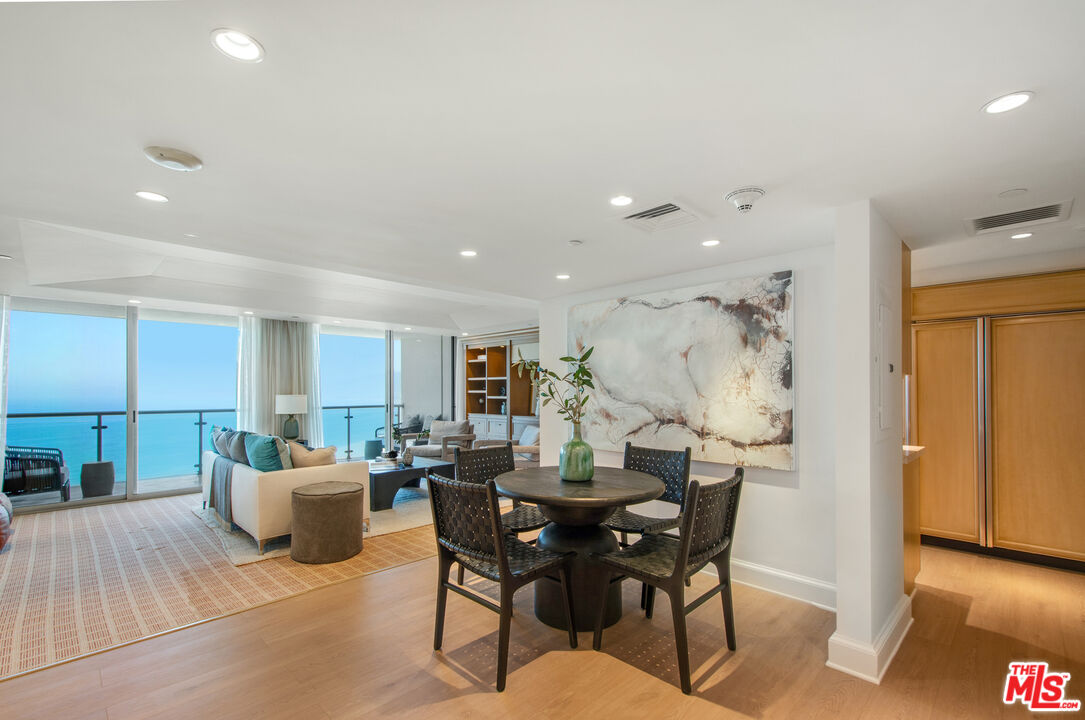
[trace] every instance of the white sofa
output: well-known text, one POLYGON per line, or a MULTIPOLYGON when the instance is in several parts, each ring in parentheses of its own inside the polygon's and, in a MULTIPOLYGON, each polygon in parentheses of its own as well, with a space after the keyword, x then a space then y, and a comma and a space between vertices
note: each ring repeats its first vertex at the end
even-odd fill
MULTIPOLYGON (((328 481, 356 482, 365 486, 363 521, 368 528, 369 520, 369 480, 368 462, 359 461, 331 465, 266 472, 238 463, 232 471, 231 492, 233 522, 255 539, 261 553, 267 540, 291 533, 291 491, 298 487, 328 481)), ((204 451, 201 476, 204 503, 209 501, 212 468, 217 454, 211 451, 204 451)))

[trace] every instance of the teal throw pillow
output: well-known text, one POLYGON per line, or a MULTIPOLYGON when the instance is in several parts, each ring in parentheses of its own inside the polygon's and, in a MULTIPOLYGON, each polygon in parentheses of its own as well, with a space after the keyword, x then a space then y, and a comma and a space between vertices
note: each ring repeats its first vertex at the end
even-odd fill
MULTIPOLYGON (((245 436, 245 449, 248 460, 248 465, 261 472, 272 472, 290 468, 290 464, 284 464, 283 458, 279 444, 283 442, 274 436, 260 435, 250 433, 245 436)), ((288 456, 286 462, 289 463, 288 456)))

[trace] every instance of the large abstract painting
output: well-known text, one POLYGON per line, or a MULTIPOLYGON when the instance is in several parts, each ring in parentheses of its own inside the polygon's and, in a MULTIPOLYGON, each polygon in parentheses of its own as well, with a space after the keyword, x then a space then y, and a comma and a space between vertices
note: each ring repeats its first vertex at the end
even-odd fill
POLYGON ((596 348, 591 360, 596 386, 582 426, 587 442, 598 449, 621 450, 626 442, 659 448, 680 449, 690 445, 695 460, 793 470, 793 279, 790 270, 768 275, 579 305, 570 308, 568 322, 570 353, 592 346, 596 348))

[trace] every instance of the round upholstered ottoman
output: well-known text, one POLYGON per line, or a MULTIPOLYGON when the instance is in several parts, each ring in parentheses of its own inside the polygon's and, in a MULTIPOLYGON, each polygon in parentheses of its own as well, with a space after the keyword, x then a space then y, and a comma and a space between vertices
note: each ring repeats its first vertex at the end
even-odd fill
POLYGON ((290 556, 294 561, 312 564, 332 563, 347 560, 362 551, 364 495, 364 487, 357 483, 332 481, 303 486, 292 490, 292 531, 290 556))

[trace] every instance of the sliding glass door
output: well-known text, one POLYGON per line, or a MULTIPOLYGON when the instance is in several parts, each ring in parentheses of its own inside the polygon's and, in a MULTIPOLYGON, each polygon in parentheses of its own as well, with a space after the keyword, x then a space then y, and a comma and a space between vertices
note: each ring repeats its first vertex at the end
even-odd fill
MULTIPOLYGON (((336 446, 339 460, 368 459, 379 455, 385 430, 387 405, 385 400, 386 346, 385 332, 322 326, 320 338, 320 373, 324 446, 336 446)), ((398 406, 392 416, 398 420, 398 406)))
POLYGON ((6 460, 3 489, 16 507, 78 502, 85 498, 125 495, 126 468, 126 326, 123 308, 24 301, 13 299, 9 352, 6 460))
POLYGON ((407 432, 418 432, 435 419, 448 420, 452 418, 451 398, 453 382, 451 368, 452 338, 447 336, 397 331, 392 333, 394 345, 394 378, 393 385, 396 405, 402 408, 401 425, 407 432))
POLYGON ((138 442, 139 452, 137 492, 143 494, 195 489, 199 486, 203 450, 208 449, 208 434, 213 425, 236 427, 238 327, 234 317, 151 311, 140 311, 138 325, 138 442))

